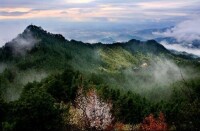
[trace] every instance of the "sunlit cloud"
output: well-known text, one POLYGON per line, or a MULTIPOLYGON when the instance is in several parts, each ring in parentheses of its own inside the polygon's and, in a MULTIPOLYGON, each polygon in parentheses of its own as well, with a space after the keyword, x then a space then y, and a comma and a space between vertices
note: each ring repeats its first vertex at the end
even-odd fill
MULTIPOLYGON (((49 1, 45 0, 41 2, 44 4, 39 4, 39 1, 31 1, 25 2, 25 0, 19 0, 18 4, 15 0, 12 6, 19 6, 19 7, 10 8, 7 1, 3 0, 2 4, 9 7, 0 7, 0 19, 20 19, 37 18, 56 17, 54 18, 68 19, 82 21, 90 19, 95 21, 101 18, 106 19, 111 22, 115 22, 119 20, 134 20, 138 19, 151 20, 157 20, 168 19, 171 17, 186 17, 190 15, 195 12, 185 10, 185 6, 190 7, 197 6, 197 0, 189 1, 187 0, 183 1, 179 0, 175 1, 169 0, 171 1, 162 0, 164 1, 151 0, 146 2, 142 1, 128 1, 125 4, 124 1, 117 0, 116 4, 113 0, 106 0, 108 1, 102 0, 103 1, 97 0, 53 0, 49 5, 49 1), (19 4, 19 3, 21 3, 21 8, 19 4), (49 6, 44 6, 48 4, 49 6)), ((1 1, 0 4, 1 6, 1 1)))
POLYGON ((151 1, 149 2, 142 2, 135 4, 137 5, 144 9, 169 9, 176 8, 180 8, 191 5, 192 4, 194 4, 190 1, 176 1, 172 2, 168 1, 151 1))
POLYGON ((0 8, 0 12, 4 12, 2 11, 9 12, 26 12, 31 11, 31 8, 0 8))
MULTIPOLYGON (((11 15, 4 15, 0 14, 0 19, 19 19, 36 18, 54 17, 67 18, 71 18, 75 20, 85 19, 92 18, 96 19, 94 18, 104 17, 110 19, 113 17, 123 18, 129 14, 125 9, 117 7, 107 6, 101 6, 97 8, 83 8, 85 9, 79 8, 70 8, 66 9, 48 10, 36 10, 26 9, 22 10, 25 11, 28 12, 19 16, 11 15), (116 13, 119 15, 114 15, 112 14, 116 13)), ((16 11, 18 12, 22 12, 23 11, 21 10, 14 9, 8 12, 8 13, 16 11)), ((0 11, 6 12, 6 9, 1 9, 0 11)))
POLYGON ((14 9, 7 12, 5 9, 0 9, 0 12, 9 13, 11 14, 9 15, 3 15, 3 13, 0 13, 0 19, 18 19, 37 18, 44 18, 48 17, 63 18, 71 18, 75 20, 79 19, 86 19, 91 18, 89 19, 101 18, 99 17, 103 18, 108 19, 114 22, 115 21, 117 21, 117 18, 122 20, 129 19, 151 19, 157 17, 161 18, 160 19, 164 17, 167 18, 171 16, 185 16, 189 15, 187 13, 175 12, 165 12, 145 11, 141 11, 140 9, 136 8, 130 8, 120 7, 109 5, 102 5, 97 7, 91 8, 93 7, 87 8, 74 8, 60 9, 40 10, 32 10, 27 8, 27 9, 20 10, 14 9), (25 12, 27 13, 12 16, 12 12, 15 13, 16 11, 19 12, 25 12))

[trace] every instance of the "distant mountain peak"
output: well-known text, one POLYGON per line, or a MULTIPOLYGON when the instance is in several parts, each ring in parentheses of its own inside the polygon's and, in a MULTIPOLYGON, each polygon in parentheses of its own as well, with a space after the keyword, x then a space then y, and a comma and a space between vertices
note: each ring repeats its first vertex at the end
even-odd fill
POLYGON ((21 34, 32 33, 33 36, 39 37, 43 36, 41 37, 52 37, 62 41, 66 41, 65 37, 60 34, 53 34, 43 29, 42 27, 34 25, 30 24, 32 25, 27 26, 23 33, 21 34))
POLYGON ((158 42, 156 40, 152 39, 151 40, 147 40, 147 43, 154 43, 158 44, 158 42))
POLYGON ((42 27, 34 25, 30 24, 32 25, 27 26, 25 30, 31 30, 29 31, 39 30, 44 31, 44 29, 42 27))
POLYGON ((132 39, 127 42, 140 42, 140 40, 132 39))

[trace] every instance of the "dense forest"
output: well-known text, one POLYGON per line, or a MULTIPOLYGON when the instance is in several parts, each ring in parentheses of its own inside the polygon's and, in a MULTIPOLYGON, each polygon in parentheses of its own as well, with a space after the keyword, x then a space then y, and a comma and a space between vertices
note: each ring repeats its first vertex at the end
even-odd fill
POLYGON ((49 131, 88 130, 142 130, 146 131, 159 130, 200 130, 200 67, 199 58, 194 58, 189 55, 178 55, 168 50, 163 46, 153 40, 146 41, 132 40, 122 43, 105 44, 97 43, 92 44, 71 40, 66 40, 62 35, 50 33, 37 26, 31 25, 24 30, 24 32, 11 41, 6 43, 4 47, 0 48, 0 130, 7 131, 49 131))

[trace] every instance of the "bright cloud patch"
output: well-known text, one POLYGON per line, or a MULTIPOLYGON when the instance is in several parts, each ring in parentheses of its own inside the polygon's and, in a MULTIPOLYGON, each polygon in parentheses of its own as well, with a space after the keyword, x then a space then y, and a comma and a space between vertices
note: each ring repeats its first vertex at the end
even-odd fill
POLYGON ((168 49, 175 50, 181 52, 185 52, 199 56, 200 56, 200 49, 194 49, 181 46, 183 45, 177 44, 169 44, 165 41, 162 41, 161 44, 168 49))
POLYGON ((200 18, 199 17, 189 20, 184 21, 180 23, 173 28, 169 29, 165 32, 156 32, 153 34, 160 35, 166 37, 172 37, 177 38, 175 39, 179 42, 183 42, 183 41, 187 42, 191 42, 195 40, 200 40, 200 18))
POLYGON ((182 1, 181 2, 179 1, 180 2, 173 1, 175 2, 163 1, 156 1, 150 2, 152 1, 148 2, 150 1, 146 2, 141 2, 137 4, 139 6, 144 9, 166 9, 179 8, 187 6, 193 3, 189 2, 182 1))
POLYGON ((3 12, 3 11, 10 12, 27 12, 31 10, 30 8, 0 8, 0 11, 3 12))

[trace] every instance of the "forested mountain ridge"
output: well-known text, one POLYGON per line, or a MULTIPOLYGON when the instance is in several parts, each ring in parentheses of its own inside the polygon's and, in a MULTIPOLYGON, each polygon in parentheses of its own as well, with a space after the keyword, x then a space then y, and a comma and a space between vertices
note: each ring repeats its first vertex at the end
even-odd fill
MULTIPOLYGON (((0 60, 2 61, 9 62, 15 60, 15 62, 19 68, 26 68, 31 66, 34 67, 40 66, 42 67, 47 66, 51 66, 58 68, 62 68, 66 67, 65 65, 70 63, 70 65, 75 66, 72 64, 80 64, 88 67, 96 64, 102 63, 102 59, 99 56, 99 51, 103 51, 107 48, 113 50, 118 49, 123 50, 128 52, 132 55, 136 55, 139 53, 146 55, 150 54, 154 55, 163 54, 167 56, 174 56, 165 48, 154 40, 150 40, 145 42, 142 42, 138 40, 132 40, 123 43, 103 44, 100 43, 92 44, 85 43, 73 40, 69 41, 65 39, 62 35, 58 34, 52 34, 44 30, 40 27, 35 26, 31 25, 25 29, 23 33, 19 35, 14 39, 10 42, 6 43, 5 46, 0 49, 0 60), (49 62, 53 62, 52 64, 48 64, 49 62), (55 59, 58 58, 60 59, 55 59)), ((95 68, 94 66, 89 69, 95 68)))
POLYGON ((144 130, 150 127, 152 130, 183 129, 198 129, 199 125, 199 116, 199 101, 200 65, 198 60, 189 57, 176 55, 167 50, 165 47, 153 40, 150 40, 145 42, 133 39, 127 42, 120 43, 106 44, 97 43, 91 44, 73 40, 66 40, 62 35, 50 33, 37 26, 30 25, 19 35, 0 49, 0 93, 1 97, 0 106, 2 111, 1 128, 5 130, 65 130, 69 129, 73 130, 78 129, 111 130, 121 128, 131 130, 137 129, 144 130), (142 121, 145 117, 146 121, 153 122, 153 127, 142 121), (90 110, 97 110, 97 114, 89 114, 90 110), (92 109, 95 100, 101 105, 95 105, 96 108, 92 109), (151 113, 160 117, 157 119, 152 117, 151 113), (104 112, 98 112, 103 108, 105 108, 104 112), (187 106, 191 104, 192 109, 187 106), (81 124, 80 120, 85 121, 81 124))
MULTIPOLYGON (((20 54, 22 52, 13 52, 19 50, 15 49, 16 47, 22 50, 29 50, 30 52, 31 47, 38 48, 40 48, 36 46, 44 46, 57 45, 64 46, 61 44, 66 44, 65 46, 67 47, 72 44, 75 46, 84 46, 89 48, 114 47, 123 47, 123 48, 128 50, 132 53, 136 52, 151 53, 167 53, 168 51, 163 46, 159 44, 155 41, 154 40, 150 40, 146 42, 142 42, 138 40, 135 40, 133 39, 127 42, 121 43, 114 43, 109 45, 105 44, 104 45, 100 43, 94 44, 90 44, 77 41, 73 40, 70 41, 66 40, 65 39, 62 35, 58 34, 52 34, 44 30, 40 27, 34 26, 35 25, 31 25, 27 27, 22 34, 18 35, 17 38, 16 38, 9 42, 5 44, 5 45, 2 49, 1 47, 1 52, 2 52, 6 53, 7 57, 9 57, 9 53, 16 53, 20 54), (30 40, 29 41, 29 42, 26 41, 30 40), (33 46, 36 45, 35 47, 33 46)), ((1 58, 3 58, 3 53, 1 53, 1 58)))

